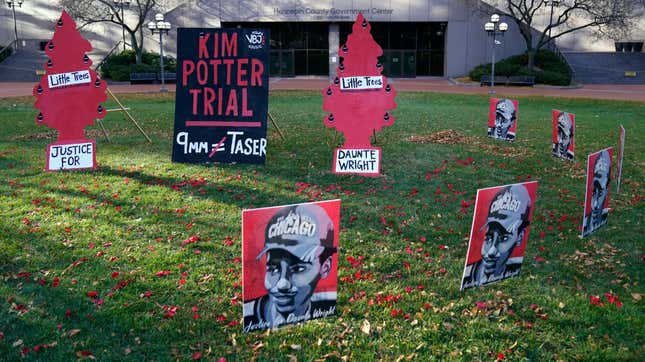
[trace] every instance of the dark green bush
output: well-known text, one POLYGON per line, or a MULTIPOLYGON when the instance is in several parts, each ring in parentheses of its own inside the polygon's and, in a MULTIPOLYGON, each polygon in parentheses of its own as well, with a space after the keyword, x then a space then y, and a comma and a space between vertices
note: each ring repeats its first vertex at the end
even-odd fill
POLYGON ((536 83, 555 85, 565 86, 571 84, 571 77, 569 73, 565 74, 559 72, 547 71, 536 72, 536 83))
MULTIPOLYGON (((538 51, 535 57, 535 68, 531 71, 527 69, 528 57, 526 53, 509 57, 496 62, 495 69, 496 75, 504 76, 525 75, 531 75, 536 77, 536 83, 554 85, 568 85, 571 81, 571 76, 570 71, 566 63, 555 53, 545 49, 538 51)), ((491 73, 491 63, 476 66, 469 74, 470 79, 474 81, 480 81, 482 76, 491 73)))
MULTIPOLYGON (((127 50, 117 54, 112 55, 106 58, 101 68, 102 76, 116 81, 130 81, 130 73, 156 73, 160 71, 160 59, 159 54, 146 52, 142 53, 142 64, 136 64, 136 56, 134 50, 127 50)), ((164 70, 167 72, 176 72, 176 59, 164 56, 164 70)))

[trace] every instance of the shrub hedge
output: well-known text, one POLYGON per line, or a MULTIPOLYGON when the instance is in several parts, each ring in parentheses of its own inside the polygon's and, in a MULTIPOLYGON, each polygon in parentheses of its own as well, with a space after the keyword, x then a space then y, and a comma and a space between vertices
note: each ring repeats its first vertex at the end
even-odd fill
MULTIPOLYGON (((144 52, 142 55, 142 64, 136 64, 136 56, 134 50, 126 50, 118 54, 111 55, 107 58, 101 67, 102 77, 111 79, 115 81, 130 81, 130 73, 137 73, 141 72, 150 73, 155 73, 160 71, 160 61, 158 53, 144 52)), ((176 72, 176 60, 171 57, 164 56, 164 70, 167 72, 176 72)))
MULTIPOLYGON (((540 49, 535 56, 535 67, 532 71, 527 68, 528 60, 528 56, 526 53, 506 58, 496 62, 495 69, 496 75, 504 76, 525 75, 530 75, 535 76, 536 83, 554 85, 569 85, 571 82, 571 73, 566 63, 555 53, 545 49, 540 49)), ((468 74, 472 81, 480 81, 482 76, 491 73, 491 63, 483 64, 476 67, 468 74)))

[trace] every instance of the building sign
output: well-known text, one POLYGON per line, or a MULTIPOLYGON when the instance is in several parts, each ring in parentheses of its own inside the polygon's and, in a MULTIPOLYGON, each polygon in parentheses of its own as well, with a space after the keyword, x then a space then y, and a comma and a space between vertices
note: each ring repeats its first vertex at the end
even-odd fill
POLYGON ((176 93, 175 121, 172 158, 173 162, 198 163, 220 162, 227 163, 264 163, 266 154, 266 126, 268 111, 268 76, 269 32, 263 29, 220 29, 178 28, 178 81, 176 93))
POLYGON ((485 285, 519 275, 522 264, 534 208, 538 185, 538 181, 528 182, 481 189, 477 191, 473 220, 464 271, 461 284, 461 290, 485 285))
POLYGON ((333 172, 340 174, 357 174, 367 176, 379 176, 380 172, 381 149, 371 146, 370 137, 382 128, 393 124, 395 118, 387 111, 396 108, 395 98, 396 92, 381 73, 383 69, 377 58, 383 54, 381 47, 374 40, 371 34, 371 27, 363 15, 359 13, 346 42, 339 50, 341 61, 337 69, 338 77, 323 92, 323 109, 329 113, 325 120, 325 126, 343 132, 345 140, 342 148, 337 148, 334 157, 333 172))
POLYGON ((53 37, 46 45, 45 52, 49 58, 45 65, 45 71, 39 82, 33 89, 33 95, 37 98, 34 107, 40 111, 36 117, 36 123, 48 126, 57 130, 58 136, 55 143, 48 145, 46 160, 46 171, 89 169, 96 168, 95 140, 85 139, 84 128, 94 123, 95 119, 103 118, 107 112, 100 103, 107 99, 106 90, 107 86, 91 68, 92 62, 86 54, 92 49, 90 42, 81 37, 72 18, 64 10, 57 21, 53 37))
POLYGON ((279 327, 284 325, 303 322, 314 319, 336 315, 338 260, 337 253, 340 222, 340 200, 327 201, 244 210, 242 214, 242 257, 243 279, 243 331, 248 332, 279 327))
POLYGON ((379 17, 390 16, 394 14, 395 10, 391 8, 382 8, 376 7, 360 9, 354 8, 337 8, 333 7, 329 8, 316 8, 304 6, 295 6, 297 7, 285 8, 273 7, 273 16, 292 17, 303 17, 310 18, 314 20, 338 20, 343 19, 350 20, 355 18, 360 13, 372 17, 379 17))

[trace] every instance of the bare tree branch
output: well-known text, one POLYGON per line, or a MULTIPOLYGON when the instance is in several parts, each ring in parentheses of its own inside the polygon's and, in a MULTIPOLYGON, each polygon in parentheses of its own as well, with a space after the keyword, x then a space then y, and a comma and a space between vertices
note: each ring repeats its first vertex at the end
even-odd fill
POLYGON ((555 39, 582 29, 591 29, 598 35, 621 37, 626 37, 645 13, 645 2, 641 0, 561 0, 558 7, 552 8, 543 0, 483 0, 486 4, 496 7, 502 13, 510 17, 517 24, 521 34, 525 41, 529 60, 529 68, 534 69, 534 57, 538 50, 546 46, 555 39), (549 14, 550 23, 539 27, 535 25, 535 20, 544 14, 549 14), (553 9, 553 19, 549 12, 553 9), (536 30, 539 34, 535 40, 536 30))
POLYGON ((131 2, 130 7, 123 10, 123 14, 120 6, 114 3, 114 0, 61 0, 61 4, 66 11, 74 18, 81 22, 80 28, 93 24, 100 23, 110 23, 123 27, 130 37, 130 44, 136 55, 136 61, 140 65, 144 49, 143 38, 143 31, 147 22, 155 10, 161 11, 164 7, 163 0, 138 0, 131 2), (128 14, 133 14, 136 16, 128 16, 128 14))

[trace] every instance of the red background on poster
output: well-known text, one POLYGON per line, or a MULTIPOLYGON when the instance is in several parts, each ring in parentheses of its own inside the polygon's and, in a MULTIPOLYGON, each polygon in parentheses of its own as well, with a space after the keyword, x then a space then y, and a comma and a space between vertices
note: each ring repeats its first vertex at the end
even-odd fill
MULTIPOLYGON (((559 110, 552 110, 552 122, 553 126, 552 135, 553 144, 558 144, 558 118, 559 114, 563 112, 559 110)), ((567 112, 571 121, 572 125, 573 132, 573 136, 569 145, 568 149, 572 154, 575 153, 575 115, 567 112)))
POLYGON ((90 69, 92 62, 86 54, 92 47, 89 41, 83 38, 76 28, 76 22, 64 11, 56 23, 54 35, 44 48, 49 59, 44 65, 46 74, 41 77, 39 84, 34 87, 33 94, 37 99, 34 106, 41 111, 36 117, 36 123, 45 125, 58 130, 58 142, 85 139, 84 132, 85 126, 94 124, 94 119, 103 118, 106 112, 100 104, 107 99, 105 81, 98 79, 96 72, 90 69), (89 71, 90 77, 90 83, 50 88, 48 82, 49 75, 68 73, 78 71, 89 71))
MULTIPOLYGON (((266 254, 258 262, 255 257, 260 253, 264 246, 264 236, 266 225, 273 215, 281 209, 291 205, 283 205, 281 206, 271 207, 256 209, 244 210, 242 216, 242 241, 243 297, 244 301, 252 300, 268 293, 264 285, 264 278, 266 270, 266 254)), ((338 241, 340 222, 340 200, 332 200, 312 203, 321 207, 327 213, 334 225, 334 235, 335 247, 338 248, 338 241)), ((337 291, 338 251, 332 256, 332 269, 327 278, 321 279, 314 292, 337 291)))
POLYGON ((391 126, 395 118, 386 111, 396 108, 395 98, 396 92, 394 88, 387 83, 387 79, 384 75, 381 89, 341 90, 339 79, 344 77, 361 76, 381 76, 383 69, 377 58, 383 54, 382 49, 374 40, 371 34, 371 27, 363 15, 359 13, 346 42, 339 50, 339 56, 342 60, 337 68, 337 76, 333 84, 323 90, 323 109, 331 114, 325 118, 325 126, 343 133, 345 139, 343 148, 371 148, 370 138, 374 131, 380 131, 382 127, 391 126))
MULTIPOLYGON (((474 263, 481 260, 481 249, 484 237, 486 233, 487 229, 483 227, 487 221, 488 215, 489 207, 493 198, 498 191, 510 185, 506 185, 489 188, 479 189, 478 191, 470 237, 469 247, 467 256, 466 265, 474 263)), ((537 192, 538 182, 533 180, 532 182, 522 183, 526 188, 531 199, 532 203, 532 207, 530 211, 529 220, 532 220, 537 192)), ((525 250, 530 231, 531 226, 528 226, 521 244, 514 249, 510 257, 518 257, 524 255, 525 250)))
MULTIPOLYGON (((496 111, 496 103, 502 99, 496 98, 491 98, 490 101, 489 110, 488 127, 495 127, 496 111)), ((516 118, 512 125, 508 131, 516 134, 516 130, 519 116, 519 102, 516 100, 509 100, 514 104, 516 113, 515 112, 516 118)))
MULTIPOLYGON (((587 165, 587 173, 586 186, 584 210, 583 217, 587 215, 591 212, 591 198, 593 189, 592 185, 594 176, 594 165, 595 161, 603 150, 601 150, 596 152, 589 155, 587 165)), ((606 149, 608 152, 610 160, 609 177, 610 181, 612 175, 611 168, 613 161, 613 146, 606 149)), ((607 196, 604 203, 603 208, 608 208, 611 194, 611 181, 607 188, 607 196)))

